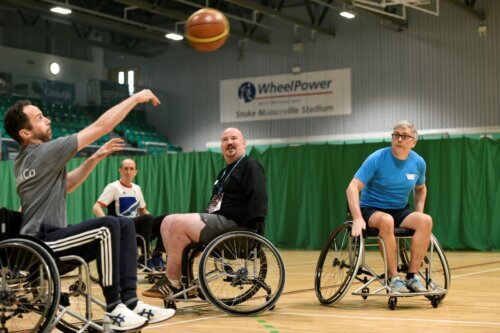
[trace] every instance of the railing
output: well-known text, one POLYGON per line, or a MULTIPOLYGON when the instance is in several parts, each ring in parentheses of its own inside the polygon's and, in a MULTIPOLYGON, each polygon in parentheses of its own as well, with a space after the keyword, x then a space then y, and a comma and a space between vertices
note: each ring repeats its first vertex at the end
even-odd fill
MULTIPOLYGON (((1 160, 14 160, 19 152, 20 148, 18 143, 14 140, 10 138, 1 138, 1 160)), ((149 152, 145 149, 130 147, 125 147, 124 150, 114 153, 114 155, 125 156, 130 156, 145 155, 149 152)), ((86 157, 90 156, 98 150, 101 147, 97 145, 89 145, 77 153, 76 156, 81 157, 86 157)))

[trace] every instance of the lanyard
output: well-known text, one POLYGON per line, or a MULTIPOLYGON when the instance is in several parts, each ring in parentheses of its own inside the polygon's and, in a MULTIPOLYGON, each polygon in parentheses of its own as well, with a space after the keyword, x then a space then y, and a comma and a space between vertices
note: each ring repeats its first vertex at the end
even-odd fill
POLYGON ((224 169, 224 171, 219 181, 218 179, 215 185, 217 189, 217 195, 218 195, 223 192, 223 187, 229 178, 230 175, 240 162, 246 155, 242 155, 231 169, 227 175, 228 176, 224 177, 226 173, 226 169, 224 169))

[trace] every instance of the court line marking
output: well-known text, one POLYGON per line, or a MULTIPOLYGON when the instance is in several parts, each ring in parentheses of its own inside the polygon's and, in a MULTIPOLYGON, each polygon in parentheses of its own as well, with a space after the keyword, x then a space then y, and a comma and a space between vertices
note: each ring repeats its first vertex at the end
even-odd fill
MULTIPOLYGON (((379 317, 364 316, 344 315, 330 315, 314 313, 315 314, 300 313, 296 313, 282 312, 284 313, 275 312, 274 315, 286 315, 310 317, 329 317, 351 319, 355 318, 358 319, 367 319, 384 321, 389 320, 409 321, 416 322, 424 322, 449 324, 470 325, 496 326, 500 326, 500 322, 492 322, 470 321, 448 320, 429 319, 409 318, 379 317)), ((183 324, 229 316, 226 314, 212 316, 169 323, 153 325, 143 328, 143 330, 154 329, 167 326, 173 326, 179 324, 183 324)), ((475 275, 492 272, 500 271, 500 267, 496 269, 492 269, 452 276, 455 279, 475 275)), ((305 290, 297 290, 282 294, 291 294, 314 290, 315 289, 307 289, 305 290)))
POLYGON ((390 317, 378 317, 366 316, 344 315, 335 315, 312 313, 308 314, 308 313, 277 312, 273 315, 289 315, 294 316, 317 317, 329 317, 349 319, 365 319, 389 321, 410 321, 419 322, 442 323, 456 324, 467 325, 473 325, 496 326, 500 326, 500 322, 492 322, 470 321, 449 320, 431 319, 410 318, 390 317))
POLYGON ((468 273, 457 275, 452 275, 452 279, 455 279, 464 277, 468 276, 475 275, 492 272, 500 271, 500 268, 496 268, 496 269, 485 270, 481 271, 468 273))
POLYGON ((222 315, 218 315, 206 317, 180 321, 162 324, 149 325, 143 328, 142 329, 142 330, 155 329, 160 328, 158 327, 172 326, 179 324, 190 323, 205 320, 213 319, 217 318, 226 317, 229 315, 225 314, 220 314, 222 315))

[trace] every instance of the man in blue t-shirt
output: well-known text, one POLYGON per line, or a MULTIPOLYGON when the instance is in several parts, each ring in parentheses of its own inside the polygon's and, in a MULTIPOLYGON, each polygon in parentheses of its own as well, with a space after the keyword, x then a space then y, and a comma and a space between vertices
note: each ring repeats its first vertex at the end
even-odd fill
POLYGON ((367 158, 354 176, 346 191, 349 208, 353 219, 352 236, 356 237, 368 226, 379 230, 379 236, 384 240, 386 248, 387 264, 391 291, 399 293, 412 291, 417 292, 426 292, 427 290, 416 275, 429 246, 432 230, 432 218, 423 212, 427 191, 425 183, 426 164, 422 157, 411 150, 417 144, 417 132, 413 124, 407 121, 400 121, 393 128, 391 147, 384 148, 376 151, 367 158), (394 227, 401 227, 414 230, 411 247, 411 259, 405 280, 398 276, 396 257, 396 242, 394 234, 394 227), (413 191, 415 211, 408 210, 409 194, 413 191))

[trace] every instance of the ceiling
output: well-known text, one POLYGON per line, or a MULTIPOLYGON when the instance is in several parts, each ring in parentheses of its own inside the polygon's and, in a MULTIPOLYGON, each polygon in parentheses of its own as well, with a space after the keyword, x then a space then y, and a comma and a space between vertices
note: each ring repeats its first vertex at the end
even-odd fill
MULTIPOLYGON (((214 0, 69 0, 0 0, 0 10, 10 16, 16 15, 20 23, 26 27, 34 29, 47 22, 53 22, 72 27, 72 37, 91 45, 148 57, 157 55, 168 50, 175 43, 165 38, 165 33, 176 31, 182 33, 186 19, 195 11, 206 6, 219 9, 228 17, 231 25, 231 37, 237 40, 265 44, 270 44, 270 34, 277 29, 272 20, 278 20, 290 26, 284 33, 293 34, 294 29, 302 28, 314 35, 319 34, 335 37, 335 27, 331 20, 325 19, 333 12, 339 12, 344 9, 354 11, 361 19, 372 16, 380 18, 379 22, 390 28, 402 31, 409 28, 410 23, 407 15, 407 11, 416 10, 433 15, 439 15, 440 0, 214 0), (72 9, 71 15, 62 15, 49 12, 55 4, 72 9)), ((484 20, 485 16, 483 12, 477 9, 476 0, 441 0, 454 4, 480 20, 484 20)), ((8 23, 0 19, 0 26, 8 27, 8 23)), ((52 30, 53 35, 59 33, 52 30)))

